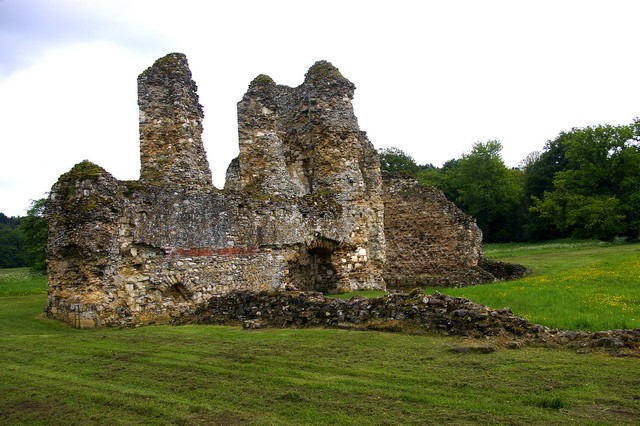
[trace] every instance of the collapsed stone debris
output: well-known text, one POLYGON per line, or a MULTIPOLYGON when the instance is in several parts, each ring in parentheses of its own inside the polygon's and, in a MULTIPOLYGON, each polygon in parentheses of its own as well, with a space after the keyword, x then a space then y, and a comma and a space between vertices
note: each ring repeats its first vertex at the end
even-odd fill
POLYGON ((640 329, 593 332, 559 330, 532 323, 524 318, 514 315, 509 308, 493 309, 464 298, 448 296, 437 292, 429 295, 424 294, 419 288, 407 293, 392 293, 376 298, 353 297, 349 300, 327 298, 320 293, 286 292, 254 292, 240 291, 213 297, 205 304, 176 320, 177 323, 222 324, 240 324, 247 329, 270 327, 324 327, 357 330, 375 330, 395 332, 422 333, 426 332, 482 339, 483 347, 474 342, 470 345, 454 348, 455 352, 465 353, 469 352, 490 353, 497 347, 517 348, 526 345, 569 347, 580 352, 603 351, 616 355, 640 357, 640 329))
POLYGON ((212 297, 238 291, 304 290, 326 293, 367 289, 403 288, 429 284, 465 285, 494 280, 492 273, 482 268, 481 232, 471 217, 459 210, 436 189, 423 187, 411 178, 382 174, 374 147, 359 127, 351 102, 356 87, 326 60, 313 64, 299 88, 279 85, 263 74, 253 80, 238 106, 239 155, 228 167, 224 189, 214 188, 201 136, 203 113, 185 55, 174 53, 159 59, 138 77, 141 175, 138 181, 120 181, 95 164, 83 161, 61 176, 51 189, 46 216, 49 224, 48 259, 49 282, 47 315, 81 328, 169 323, 207 304, 212 297))

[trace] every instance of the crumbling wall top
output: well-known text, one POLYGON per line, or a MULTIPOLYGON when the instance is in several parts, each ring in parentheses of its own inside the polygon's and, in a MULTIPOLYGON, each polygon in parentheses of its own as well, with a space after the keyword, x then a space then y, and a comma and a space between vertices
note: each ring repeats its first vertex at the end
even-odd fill
POLYGON ((312 85, 317 89, 328 89, 335 97, 335 94, 345 95, 352 100, 355 89, 355 86, 352 82, 345 78, 337 68, 329 62, 325 60, 320 60, 310 67, 305 76, 305 80, 303 85, 307 86, 312 85))

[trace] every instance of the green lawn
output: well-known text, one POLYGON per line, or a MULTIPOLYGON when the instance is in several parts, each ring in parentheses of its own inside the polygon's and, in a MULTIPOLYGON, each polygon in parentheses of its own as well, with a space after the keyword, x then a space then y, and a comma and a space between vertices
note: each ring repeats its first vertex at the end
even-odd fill
POLYGON ((497 308, 508 306, 516 313, 536 323, 564 329, 597 330, 640 328, 640 244, 611 244, 593 241, 574 241, 569 240, 538 244, 498 244, 485 246, 485 254, 488 258, 523 264, 532 269, 533 274, 523 279, 464 288, 437 290, 456 296, 461 296, 497 308))
POLYGON ((40 294, 46 294, 47 280, 46 276, 31 273, 28 268, 16 268, 4 269, 0 268, 0 297, 7 296, 18 296, 40 294))
POLYGON ((143 424, 223 424, 227 425, 350 424, 357 425, 404 424, 636 424, 640 418, 640 378, 631 372, 640 370, 640 360, 538 348, 502 350, 487 354, 451 352, 455 347, 483 344, 452 337, 419 336, 385 333, 319 329, 245 331, 234 327, 208 326, 154 326, 131 329, 76 330, 42 317, 43 295, 0 298, 0 419, 1 424, 143 424))
MULTIPOLYGON (((0 424, 69 425, 73 424, 122 425, 306 425, 507 424, 511 425, 620 424, 637 425, 640 420, 640 358, 618 358, 596 353, 580 354, 564 349, 524 348, 513 350, 496 348, 490 353, 454 350, 466 346, 483 346, 489 343, 455 337, 321 329, 266 329, 246 331, 236 327, 208 326, 153 326, 130 329, 77 330, 43 317, 46 296, 42 279, 24 274, 6 278, 13 271, 0 271, 0 361, 0 424)), ((616 246, 624 263, 639 246, 616 246)), ((525 250, 510 258, 515 260, 535 256, 525 250)), ((528 279, 554 274, 551 268, 528 279)), ((552 258, 564 255, 558 248, 552 258)), ((571 274, 571 267, 559 273, 571 274)))

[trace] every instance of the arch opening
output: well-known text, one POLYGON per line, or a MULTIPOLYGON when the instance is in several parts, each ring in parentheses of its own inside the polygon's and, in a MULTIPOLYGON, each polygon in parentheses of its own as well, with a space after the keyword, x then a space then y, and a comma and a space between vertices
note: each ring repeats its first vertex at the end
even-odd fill
POLYGON ((294 261, 290 263, 290 275, 292 284, 301 291, 316 291, 324 293, 332 293, 338 291, 340 284, 340 275, 337 270, 334 260, 334 253, 338 246, 338 243, 330 240, 323 240, 319 241, 315 241, 310 245, 301 249, 298 257, 294 261))

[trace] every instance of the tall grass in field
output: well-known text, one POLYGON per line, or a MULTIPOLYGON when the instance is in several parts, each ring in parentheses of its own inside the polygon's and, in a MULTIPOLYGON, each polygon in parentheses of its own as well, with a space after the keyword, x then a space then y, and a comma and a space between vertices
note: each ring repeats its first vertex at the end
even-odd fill
POLYGON ((537 244, 490 244, 485 247, 485 254, 488 258, 523 264, 532 269, 533 273, 529 276, 519 280, 481 285, 472 287, 438 290, 452 295, 466 297, 474 301, 498 308, 508 306, 517 314, 537 323, 558 328, 580 330, 598 330, 640 328, 640 244, 615 244, 592 241, 573 241, 569 240, 537 244))
POLYGON ((30 272, 29 268, 16 268, 4 269, 0 268, 0 297, 7 296, 17 296, 39 294, 46 294, 47 278, 45 275, 35 274, 30 272))

